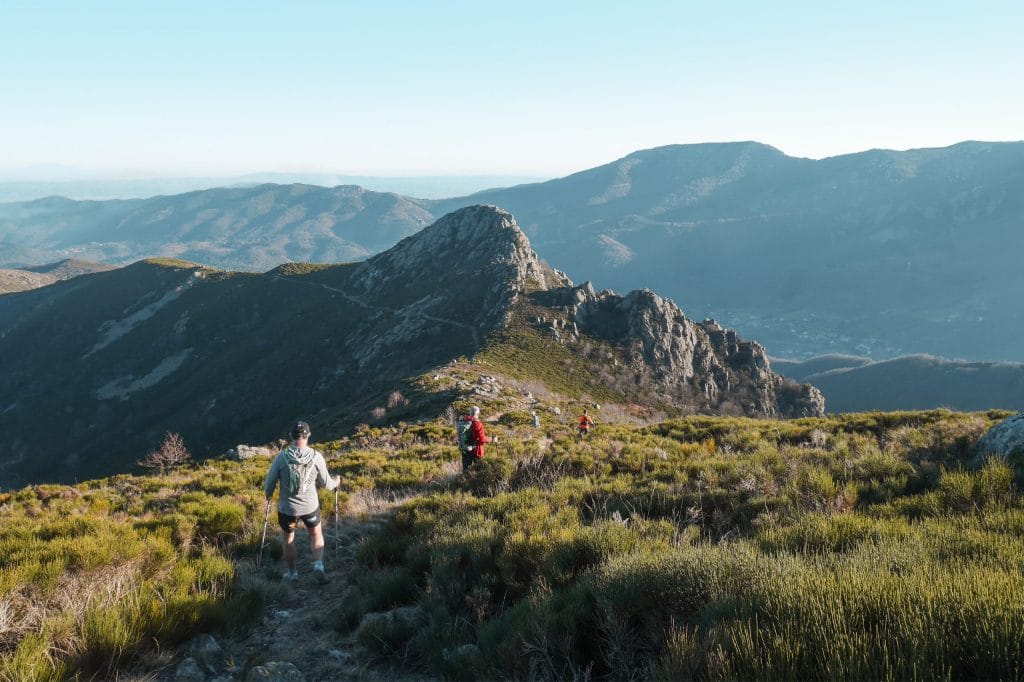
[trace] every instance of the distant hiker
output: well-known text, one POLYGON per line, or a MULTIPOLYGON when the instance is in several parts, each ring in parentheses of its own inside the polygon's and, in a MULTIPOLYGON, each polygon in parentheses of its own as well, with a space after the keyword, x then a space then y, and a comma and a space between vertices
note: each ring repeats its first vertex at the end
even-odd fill
POLYGON ((589 433, 590 428, 594 425, 594 421, 590 416, 588 410, 584 408, 583 414, 579 417, 578 430, 578 434, 581 439, 589 433))
POLYGON ((485 444, 497 442, 497 439, 486 436, 483 424, 479 419, 480 407, 474 406, 470 410, 470 414, 461 418, 457 425, 457 430, 462 458, 463 473, 465 473, 472 464, 483 457, 485 444))
POLYGON ((287 568, 282 578, 288 581, 297 581, 298 575, 295 567, 296 561, 295 532, 299 519, 305 526, 311 538, 312 566, 315 579, 321 584, 327 582, 323 562, 324 540, 322 531, 318 487, 334 490, 340 483, 340 477, 330 477, 323 455, 307 446, 311 432, 307 422, 298 421, 290 432, 294 441, 275 457, 265 480, 264 490, 267 501, 271 500, 275 488, 279 485, 278 520, 281 530, 287 568))
POLYGON ((532 411, 532 421, 534 429, 540 428, 541 424, 539 416, 536 411, 532 411))

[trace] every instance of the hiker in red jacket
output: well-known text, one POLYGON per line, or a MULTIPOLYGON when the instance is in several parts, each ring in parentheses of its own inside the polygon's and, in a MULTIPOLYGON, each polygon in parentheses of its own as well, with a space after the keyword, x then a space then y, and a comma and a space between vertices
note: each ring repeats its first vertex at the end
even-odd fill
POLYGON ((594 424, 594 420, 589 414, 588 410, 584 409, 583 414, 579 417, 578 428, 578 436, 581 440, 589 433, 590 429, 594 424))
POLYGON ((496 438, 491 438, 486 435, 482 421, 479 419, 480 411, 479 407, 473 406, 470 411, 469 419, 471 423, 465 437, 466 447, 463 453, 463 471, 465 472, 474 461, 481 459, 484 455, 484 444, 497 442, 496 438))

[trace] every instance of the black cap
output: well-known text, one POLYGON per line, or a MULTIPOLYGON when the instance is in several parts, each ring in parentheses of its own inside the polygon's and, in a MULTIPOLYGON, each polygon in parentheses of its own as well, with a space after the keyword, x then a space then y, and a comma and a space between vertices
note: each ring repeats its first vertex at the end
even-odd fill
POLYGON ((311 433, 309 425, 303 421, 297 421, 292 429, 291 434, 294 439, 299 439, 303 437, 308 437, 311 433))

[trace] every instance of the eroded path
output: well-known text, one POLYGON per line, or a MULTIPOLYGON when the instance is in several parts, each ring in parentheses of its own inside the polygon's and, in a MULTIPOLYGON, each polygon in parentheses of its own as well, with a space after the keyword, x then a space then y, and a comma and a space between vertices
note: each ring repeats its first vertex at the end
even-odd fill
POLYGON ((295 584, 281 580, 284 564, 283 559, 271 557, 269 538, 275 529, 272 523, 261 568, 250 558, 239 561, 237 590, 252 589, 264 595, 262 611, 254 621, 231 633, 199 633, 175 651, 165 651, 149 664, 158 668, 155 672, 122 675, 121 679, 217 681, 280 680, 286 682, 324 680, 428 680, 377 662, 371 667, 358 659, 354 634, 342 634, 335 627, 353 565, 353 557, 361 540, 378 529, 397 501, 377 503, 375 509, 354 514, 343 514, 337 525, 331 513, 324 516, 326 546, 324 559, 329 581, 324 585, 317 584, 312 573, 308 535, 301 526, 297 535, 299 580, 295 584))

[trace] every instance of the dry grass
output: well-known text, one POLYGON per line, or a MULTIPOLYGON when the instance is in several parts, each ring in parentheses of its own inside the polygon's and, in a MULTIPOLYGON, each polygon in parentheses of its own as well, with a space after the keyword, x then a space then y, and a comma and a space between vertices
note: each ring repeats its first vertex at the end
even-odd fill
POLYGON ((66 572, 61 575, 57 585, 49 591, 31 584, 23 585, 6 595, 0 603, 0 653, 12 653, 27 634, 45 631, 50 633, 49 645, 41 653, 47 658, 46 665, 56 668, 57 661, 82 656, 88 650, 87 623, 88 614, 116 608, 138 592, 140 583, 139 568, 136 561, 85 573, 66 572), (54 621, 54 614, 59 614, 58 619, 54 621))
POLYGON ((357 517, 382 516, 419 495, 415 492, 405 491, 395 491, 374 489, 372 490, 360 490, 350 496, 346 509, 349 514, 357 517))

